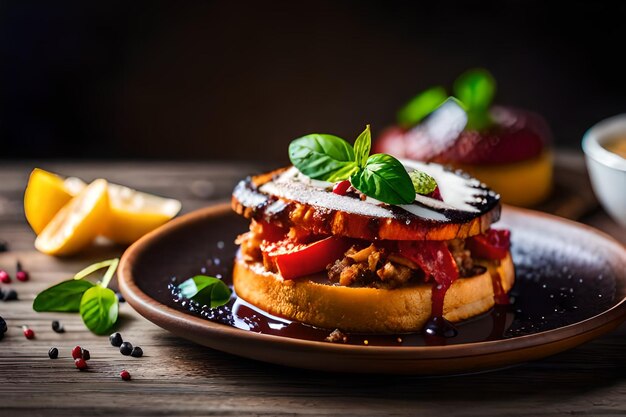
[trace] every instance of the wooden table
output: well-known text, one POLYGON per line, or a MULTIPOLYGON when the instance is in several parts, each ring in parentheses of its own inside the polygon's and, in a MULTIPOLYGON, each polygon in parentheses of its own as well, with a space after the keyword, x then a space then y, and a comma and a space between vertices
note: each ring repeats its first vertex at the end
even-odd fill
MULTIPOLYGON (((142 162, 90 163, 4 163, 0 168, 0 238, 9 242, 11 251, 0 254, 0 267, 13 272, 18 258, 32 277, 27 283, 13 281, 11 287, 19 292, 19 301, 0 302, 0 315, 6 319, 10 328, 0 346, 0 416, 26 415, 30 416, 115 415, 143 416, 164 415, 406 415, 536 416, 541 415, 626 415, 626 325, 606 336, 575 349, 543 360, 504 370, 473 375, 433 378, 394 376, 328 374, 281 367, 247 360, 199 346, 169 334, 141 317, 126 304, 121 305, 119 330, 127 340, 142 347, 145 353, 143 358, 124 357, 110 344, 107 337, 98 337, 87 331, 77 314, 35 313, 31 307, 34 296, 49 285, 71 277, 77 271, 90 263, 122 254, 122 247, 97 248, 78 257, 58 259, 37 253, 33 248, 34 235, 23 218, 22 195, 30 170, 36 166, 89 180, 99 177, 151 192, 183 200, 183 211, 188 212, 227 197, 237 179, 256 170, 254 166, 217 163, 148 163, 142 162), (88 372, 77 371, 70 356, 70 349, 78 344, 91 351, 88 372), (37 333, 34 340, 26 340, 17 326, 27 324, 37 333), (52 319, 61 320, 67 330, 63 335, 51 331, 52 319), (47 352, 52 345, 60 350, 60 359, 48 360, 47 352), (125 383, 118 376, 122 369, 130 370, 133 380, 125 383)), ((599 209, 583 217, 584 221, 599 227, 626 243, 626 234, 599 209)), ((573 160, 580 168, 580 156, 574 155, 573 160)))

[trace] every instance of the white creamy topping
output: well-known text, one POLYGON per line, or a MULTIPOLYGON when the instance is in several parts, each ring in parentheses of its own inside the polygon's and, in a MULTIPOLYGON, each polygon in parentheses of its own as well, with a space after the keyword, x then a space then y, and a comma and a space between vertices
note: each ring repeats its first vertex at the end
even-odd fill
POLYGON ((401 162, 408 170, 415 169, 422 171, 434 178, 438 185, 443 202, 438 200, 419 195, 416 196, 416 201, 436 209, 452 209, 469 212, 479 213, 480 211, 469 203, 479 203, 486 195, 486 191, 476 188, 482 184, 475 178, 466 178, 453 172, 446 170, 442 165, 431 163, 425 163, 409 160, 401 160, 401 162))
MULTIPOLYGON (((393 218, 394 214, 388 207, 378 200, 368 197, 363 201, 354 197, 338 195, 332 192, 333 183, 311 179, 298 171, 295 167, 291 167, 281 174, 275 179, 261 186, 259 190, 264 193, 310 205, 368 216, 383 218, 393 218)), ((443 201, 417 194, 415 202, 420 204, 399 205, 399 207, 414 215, 425 219, 439 221, 446 221, 450 220, 441 210, 454 210, 477 214, 481 211, 471 204, 483 203, 489 191, 478 188, 481 184, 477 179, 467 178, 447 170, 442 165, 431 163, 425 163, 409 160, 401 160, 408 172, 416 169, 425 172, 434 178, 438 185, 443 201)), ((246 205, 255 205, 260 203, 255 200, 252 192, 242 197, 250 201, 242 202, 246 205)))
POLYGON ((364 201, 350 197, 339 195, 326 190, 333 187, 333 183, 321 181, 313 180, 300 173, 295 167, 291 167, 276 179, 267 183, 260 187, 261 192, 296 201, 302 203, 308 204, 335 210, 339 210, 374 217, 389 218, 393 217, 393 214, 388 208, 382 207, 380 202, 364 201))

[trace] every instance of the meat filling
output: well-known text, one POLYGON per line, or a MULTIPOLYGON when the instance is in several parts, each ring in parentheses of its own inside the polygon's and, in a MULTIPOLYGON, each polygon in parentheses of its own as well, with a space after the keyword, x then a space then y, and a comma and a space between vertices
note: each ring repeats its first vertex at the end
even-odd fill
MULTIPOLYGON (((396 288, 411 282, 424 282, 424 273, 414 262, 389 249, 392 245, 371 243, 356 243, 345 252, 343 257, 328 265, 326 269, 330 282, 343 286, 383 288, 396 288)), ((263 262, 266 268, 270 271, 276 272, 275 265, 268 260, 261 249, 263 238, 263 229, 258 223, 252 222, 249 232, 239 236, 236 243, 240 244, 243 257, 247 261, 256 261, 263 262)), ((454 239, 446 243, 457 265, 460 277, 466 277, 473 276, 485 269, 474 264, 470 251, 465 248, 465 243, 463 239, 454 239)), ((303 237, 303 232, 292 228, 285 236, 299 241, 303 237)))
POLYGON ((377 248, 373 243, 367 247, 358 250, 356 246, 351 247, 345 254, 344 258, 338 260, 327 267, 329 280, 343 286, 366 286, 378 288, 395 288, 404 284, 413 278, 418 280, 422 275, 410 260, 395 255, 395 263, 391 260, 393 255, 388 254, 384 248, 377 248), (415 269, 410 268, 412 263, 415 269))

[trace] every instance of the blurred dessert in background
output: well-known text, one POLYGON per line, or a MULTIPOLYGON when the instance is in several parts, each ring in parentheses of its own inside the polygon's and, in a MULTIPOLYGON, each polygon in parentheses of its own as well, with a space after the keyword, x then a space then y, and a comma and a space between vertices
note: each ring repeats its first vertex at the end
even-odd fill
POLYGON ((388 153, 400 158, 437 162, 459 168, 476 177, 500 193, 504 203, 522 206, 533 206, 546 199, 552 188, 552 154, 550 148, 552 134, 546 121, 538 114, 514 107, 491 105, 497 86, 492 75, 484 69, 473 69, 464 73, 455 81, 453 89, 454 100, 464 111, 463 119, 454 115, 450 109, 443 111, 444 103, 451 102, 445 88, 439 86, 430 88, 412 99, 397 113, 398 124, 385 130, 374 144, 374 151, 388 153))

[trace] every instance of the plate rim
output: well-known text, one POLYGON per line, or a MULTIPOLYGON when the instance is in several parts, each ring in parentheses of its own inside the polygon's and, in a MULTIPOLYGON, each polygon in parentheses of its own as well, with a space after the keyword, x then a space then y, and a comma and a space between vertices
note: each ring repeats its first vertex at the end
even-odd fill
MULTIPOLYGON (((140 253, 164 235, 198 221, 215 216, 230 214, 232 210, 229 201, 213 204, 178 217, 144 236, 130 246, 121 257, 117 275, 120 290, 129 304, 141 315, 163 329, 163 325, 151 319, 151 313, 167 321, 177 322, 202 332, 207 332, 236 341, 254 341, 258 343, 286 346, 301 349, 333 353, 348 353, 369 356, 384 355, 387 359, 408 357, 418 360, 473 357, 518 351, 579 337, 597 331, 608 331, 626 320, 626 296, 610 308, 584 320, 554 329, 527 335, 492 341, 475 342, 441 346, 386 346, 352 345, 307 340, 247 331, 227 325, 214 322, 180 311, 159 302, 141 290, 135 281, 132 272, 133 263, 140 253)), ((605 240, 626 257, 626 246, 605 233, 587 225, 546 213, 507 205, 503 205, 503 211, 515 212, 525 216, 538 217, 562 223, 597 235, 605 240)))

